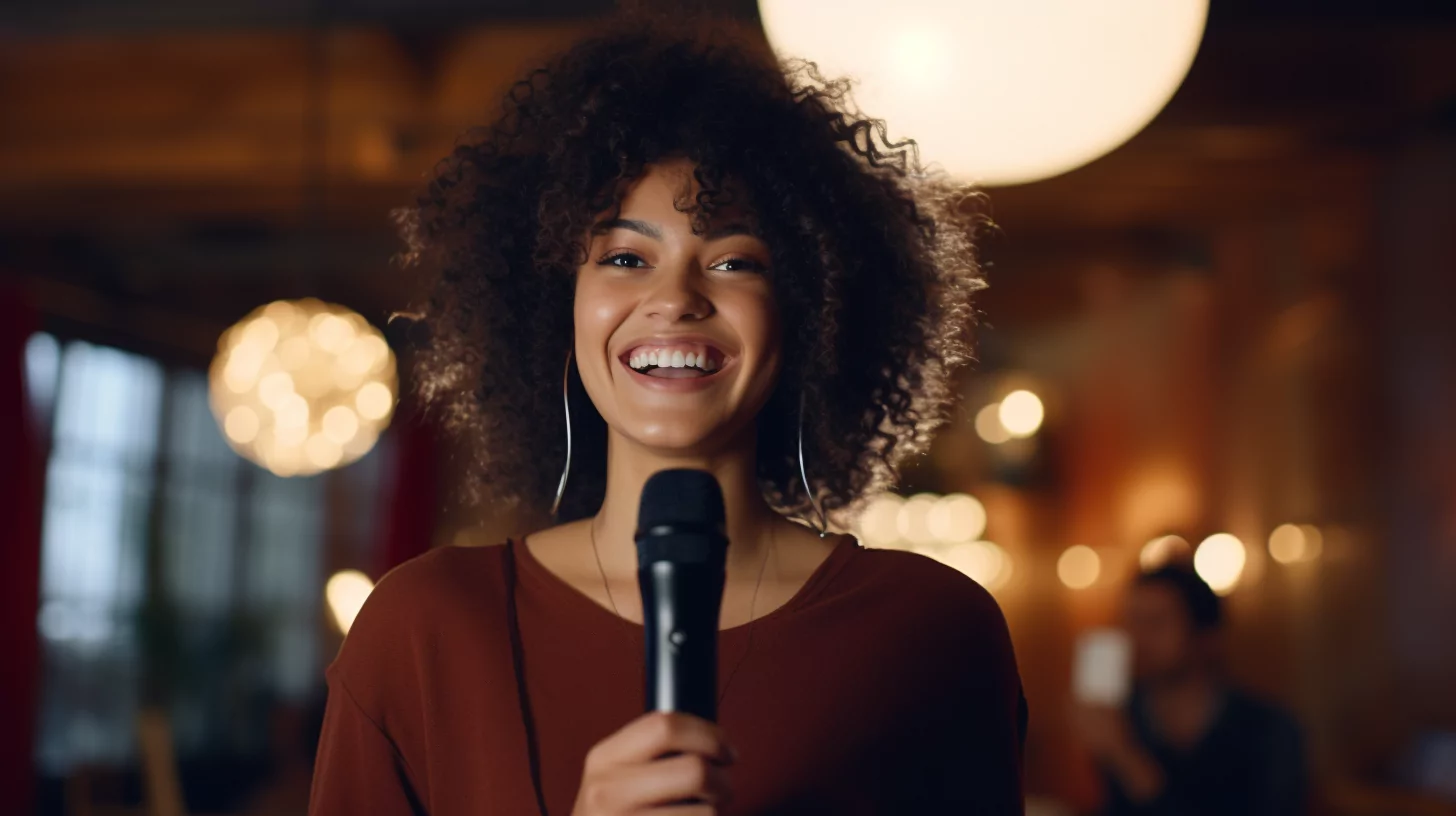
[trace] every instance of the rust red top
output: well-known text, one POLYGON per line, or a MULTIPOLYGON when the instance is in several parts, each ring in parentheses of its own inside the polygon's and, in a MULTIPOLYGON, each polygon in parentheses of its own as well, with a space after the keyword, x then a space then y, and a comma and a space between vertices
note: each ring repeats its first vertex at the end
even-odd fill
MULTIPOLYGON (((791 600, 756 621, 720 632, 720 722, 741 756, 730 772, 735 798, 725 814, 1022 814, 1021 753, 1025 706, 1008 631, 999 607, 985 590, 953 569, 915 553, 864 549, 846 535, 791 600)), ((436 549, 403 565, 383 578, 361 611, 328 675, 330 693, 309 810, 313 816, 537 814, 506 611, 507 569, 516 564, 516 605, 529 697, 539 744, 541 778, 549 816, 570 815, 587 749, 641 713, 643 693, 642 627, 614 615, 549 571, 519 543, 488 547, 436 549)))

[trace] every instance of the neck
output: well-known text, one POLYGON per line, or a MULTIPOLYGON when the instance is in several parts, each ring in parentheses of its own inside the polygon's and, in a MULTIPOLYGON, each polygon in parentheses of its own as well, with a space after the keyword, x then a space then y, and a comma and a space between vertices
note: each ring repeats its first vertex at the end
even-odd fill
POLYGON ((609 430, 607 450, 607 480, 604 502, 592 523, 597 546, 605 569, 611 573, 635 573, 637 562, 634 535, 642 490, 648 478, 662 469, 693 468, 711 472, 722 488, 725 508, 726 532, 729 540, 728 567, 730 573, 735 572, 735 565, 756 565, 768 541, 771 526, 779 517, 764 499, 756 477, 756 434, 750 425, 731 442, 714 452, 685 455, 668 454, 645 447, 609 430))
POLYGON ((1220 685, 1210 672, 1198 669, 1190 669, 1160 679, 1148 685, 1148 692, 1150 696, 1161 703, 1171 704, 1200 702, 1211 698, 1219 692, 1220 685))
POLYGON ((1156 685, 1149 689, 1148 711, 1154 728, 1171 744, 1187 748, 1197 743, 1208 731, 1217 715, 1221 687, 1217 679, 1208 671, 1191 671, 1177 678, 1156 685))

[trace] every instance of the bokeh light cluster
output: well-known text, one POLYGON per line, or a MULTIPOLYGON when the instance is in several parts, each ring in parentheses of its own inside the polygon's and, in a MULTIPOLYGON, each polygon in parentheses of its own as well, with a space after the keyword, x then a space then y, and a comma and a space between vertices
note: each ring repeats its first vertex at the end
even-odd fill
POLYGON ((257 309, 223 334, 209 376, 211 407, 229 444, 241 455, 280 476, 309 475, 355 461, 371 449, 390 420, 397 397, 396 359, 380 332, 354 311, 314 299, 293 301, 277 301, 257 309))
POLYGON ((1243 574, 1247 563, 1247 551, 1242 541, 1230 533, 1217 533, 1208 537, 1199 545, 1194 554, 1194 567, 1199 576, 1219 595, 1228 594, 1235 588, 1243 574))
POLYGON ((1317 526, 1306 524, 1282 524, 1272 531, 1268 541, 1268 549, 1271 556, 1275 561, 1286 565, 1311 561, 1319 557, 1323 549, 1323 533, 1317 526))
POLYGON ((988 404, 978 411, 974 419, 975 430, 982 440, 990 444, 999 445, 1013 439, 1024 439, 1035 435, 1042 426, 1045 415, 1044 405, 1036 394, 1028 390, 1018 389, 1008 394, 999 401, 988 404))
POLYGON ((856 532, 861 541, 868 547, 909 550, 925 555, 959 570, 989 589, 998 589, 1009 580, 1013 564, 1008 554, 996 544, 981 539, 987 524, 987 513, 981 502, 969 495, 961 493, 942 495, 919 493, 908 498, 887 492, 872 500, 857 519, 856 532))
POLYGON ((1057 572, 1059 580, 1070 589, 1085 589, 1096 583, 1101 573, 1101 558, 1095 549, 1084 545, 1074 545, 1064 550, 1057 560, 1057 572))

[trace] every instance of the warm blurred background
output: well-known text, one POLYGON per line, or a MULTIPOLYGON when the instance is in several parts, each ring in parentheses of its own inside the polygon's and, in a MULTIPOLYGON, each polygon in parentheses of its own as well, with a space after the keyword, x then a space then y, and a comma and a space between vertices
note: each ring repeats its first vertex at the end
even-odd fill
MULTIPOLYGON (((463 130, 486 121, 521 66, 592 28, 611 0, 212 0, 39 0, 0 8, 0 634, 0 813, 303 813, 326 666, 355 598, 389 567, 431 546, 489 544, 514 531, 518 520, 453 499, 456 466, 407 401, 391 413, 394 353, 407 358, 409 339, 385 325, 420 289, 389 262, 398 245, 388 215, 463 130), (265 406, 297 444, 264 446, 257 424, 265 406), (271 373, 328 364, 322 386, 271 373), (274 308, 225 337, 229 327, 273 301, 310 299, 274 308)), ((1150 125, 1107 156, 1048 180, 989 189, 997 231, 983 243, 989 270, 979 367, 966 378, 964 413, 908 473, 900 495, 876 502, 858 528, 866 543, 938 552, 992 587, 1010 620, 1033 717, 1025 761, 1040 813, 1093 812, 1100 786, 1066 718, 1075 638, 1119 619, 1124 590, 1141 563, 1198 547, 1198 570, 1225 595, 1228 669, 1244 686, 1287 707, 1304 726, 1320 812, 1351 815, 1456 813, 1456 298, 1456 3, 1407 0, 1212 0, 1202 44, 1182 86, 1150 125)), ((717 10, 759 26, 755 2, 719 0, 717 10)), ((970 121, 996 132, 995 110, 969 110, 970 121)))

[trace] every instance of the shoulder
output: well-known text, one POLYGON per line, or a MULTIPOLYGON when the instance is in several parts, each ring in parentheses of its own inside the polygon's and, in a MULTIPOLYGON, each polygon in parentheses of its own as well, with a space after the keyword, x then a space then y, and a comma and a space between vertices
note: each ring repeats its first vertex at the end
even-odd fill
POLYGON ((908 551, 861 548, 856 554, 850 582, 872 615, 893 620, 900 632, 918 632, 937 641, 937 645, 998 663, 1014 663, 1008 627, 1001 608, 990 592, 960 571, 922 554, 908 551))
POLYGON ((359 611, 329 672, 330 681, 345 683, 354 693, 370 696, 369 688, 389 684, 392 675, 407 673, 453 642, 490 636, 492 629, 504 630, 505 568, 504 545, 481 547, 442 547, 429 551, 393 569, 379 581, 359 611))
POLYGON ((424 626, 431 622, 432 615, 444 611, 452 611, 461 605, 476 606, 494 596, 503 597, 504 583, 505 545, 482 547, 439 547, 414 558, 391 570, 379 581, 361 610, 350 637, 358 630, 371 634, 381 628, 424 626))
POLYGON ((505 543, 485 546, 444 546, 435 548, 403 563, 388 572, 380 581, 377 589, 384 589, 391 594, 408 594, 421 591, 433 591, 473 587, 483 578, 503 576, 506 548, 505 543))
POLYGON ((1003 612, 990 592, 962 572, 925 555, 909 551, 866 549, 857 552, 853 581, 866 601, 861 628, 888 633, 879 640, 879 650, 891 655, 915 677, 927 698, 946 701, 948 706, 968 706, 984 716, 1006 716, 1005 722, 1014 723, 1022 706, 1021 683, 1009 629, 1003 612))
POLYGON ((857 555, 856 575, 857 583, 904 606, 909 611, 921 611, 941 615, 950 614, 964 622, 981 622, 1005 627, 1004 617, 995 599, 986 589, 963 573, 932 558, 916 552, 867 548, 861 548, 857 555))

